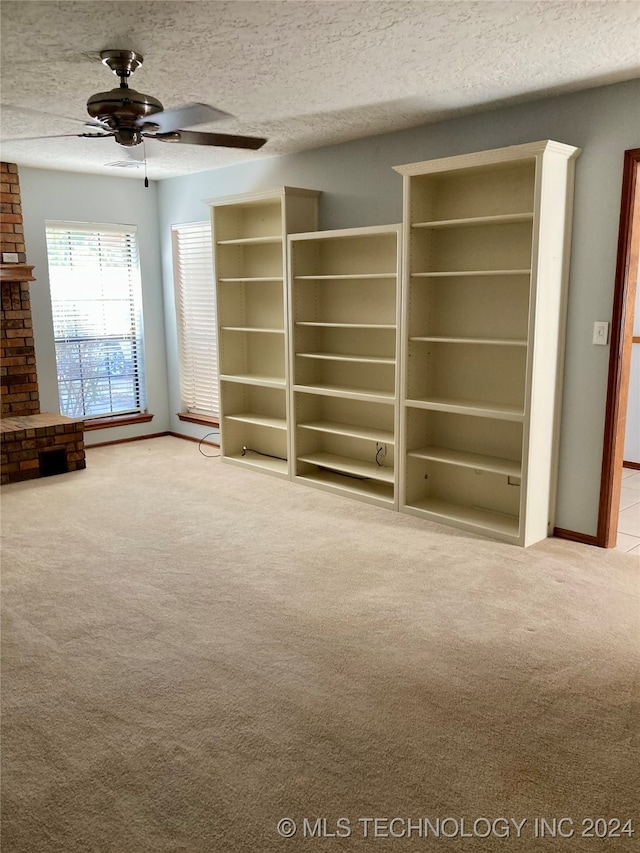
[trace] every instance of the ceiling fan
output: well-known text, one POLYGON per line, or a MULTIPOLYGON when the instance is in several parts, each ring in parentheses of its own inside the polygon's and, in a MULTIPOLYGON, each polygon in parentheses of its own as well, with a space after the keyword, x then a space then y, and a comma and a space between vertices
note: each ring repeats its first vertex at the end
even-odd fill
POLYGON ((141 93, 129 87, 128 78, 143 63, 143 57, 135 51, 121 50, 105 50, 100 53, 101 60, 120 80, 120 86, 109 91, 94 94, 87 100, 87 111, 93 120, 84 122, 85 126, 95 128, 95 132, 59 135, 89 138, 114 138, 117 143, 127 148, 137 146, 145 139, 153 139, 164 142, 251 149, 256 150, 263 146, 267 140, 263 138, 186 130, 179 129, 181 125, 192 126, 212 122, 230 115, 209 105, 198 103, 188 104, 176 109, 165 110, 161 102, 152 96, 141 93))

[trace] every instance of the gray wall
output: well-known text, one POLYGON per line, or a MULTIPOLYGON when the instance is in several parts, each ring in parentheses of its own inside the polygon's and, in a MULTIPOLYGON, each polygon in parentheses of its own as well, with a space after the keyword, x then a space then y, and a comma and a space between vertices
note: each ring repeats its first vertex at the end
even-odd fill
MULTIPOLYGON (((591 345, 594 320, 610 320, 618 233, 623 151, 640 145, 640 80, 593 90, 490 111, 414 129, 161 182, 159 188, 159 214, 167 325, 167 348, 171 412, 179 411, 174 302, 169 234, 171 224, 206 219, 209 213, 204 199, 287 185, 323 190, 320 206, 321 229, 399 222, 402 217, 402 179, 390 167, 400 164, 551 138, 584 149, 577 162, 575 204, 556 525, 588 535, 596 534, 609 348, 591 345)), ((175 418, 171 429, 181 431, 175 418)), ((189 434, 202 435, 197 429, 189 434)))
POLYGON ((84 437, 87 445, 99 442, 168 430, 168 385, 165 350, 165 329, 157 216, 157 184, 145 189, 142 181, 26 168, 20 166, 19 173, 28 263, 35 265, 35 281, 30 286, 41 410, 59 412, 59 405, 46 246, 45 220, 56 220, 137 225, 141 268, 148 409, 155 417, 151 423, 87 432, 84 437))
POLYGON ((52 219, 138 224, 141 250, 149 410, 156 416, 151 424, 89 433, 92 442, 167 430, 202 438, 208 429, 180 422, 174 414, 180 410, 174 293, 170 233, 171 225, 209 218, 205 199, 286 185, 321 189, 320 217, 322 228, 353 227, 402 221, 402 183, 394 165, 550 138, 583 148, 577 163, 575 206, 556 525, 586 534, 596 534, 609 348, 591 345, 593 321, 611 319, 619 213, 623 151, 640 145, 640 80, 496 110, 436 124, 301 153, 158 182, 145 190, 140 180, 108 178, 20 168, 28 260, 36 266, 37 281, 31 287, 42 410, 58 410, 55 362, 47 272, 44 221, 52 219))

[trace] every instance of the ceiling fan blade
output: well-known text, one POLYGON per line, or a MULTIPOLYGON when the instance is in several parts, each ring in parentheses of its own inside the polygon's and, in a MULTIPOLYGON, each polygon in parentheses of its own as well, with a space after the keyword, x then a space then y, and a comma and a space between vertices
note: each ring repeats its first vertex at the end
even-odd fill
POLYGON ((268 141, 264 138, 192 131, 178 130, 171 133, 150 135, 149 137, 165 142, 236 148, 258 150, 268 141))
POLYGON ((58 114, 54 114, 47 112, 24 107, 12 104, 2 104, 2 110, 9 109, 26 113, 71 121, 76 123, 80 123, 88 127, 94 127, 109 130, 109 126, 99 121, 87 119, 81 119, 58 114))
POLYGON ((156 125, 159 133, 167 133, 175 131, 184 126, 190 127, 195 125, 213 122, 225 118, 232 117, 228 113, 205 104, 191 103, 175 109, 165 110, 139 119, 137 124, 142 127, 146 124, 156 125))
POLYGON ((115 134, 79 133, 70 133, 68 134, 57 134, 40 136, 26 137, 20 137, 6 138, 2 140, 3 142, 24 141, 30 141, 43 139, 60 138, 112 138, 115 134))

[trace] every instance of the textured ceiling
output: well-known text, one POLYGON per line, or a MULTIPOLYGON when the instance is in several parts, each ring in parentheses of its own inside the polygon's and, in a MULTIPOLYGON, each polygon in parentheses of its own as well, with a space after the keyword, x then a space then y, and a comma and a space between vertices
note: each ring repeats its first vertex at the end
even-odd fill
POLYGON ((265 136, 269 142, 258 152, 147 142, 148 176, 158 179, 231 165, 423 124, 501 103, 523 101, 640 76, 640 3, 635 0, 568 0, 465 2, 418 0, 256 0, 188 0, 41 2, 1 0, 1 124, 2 158, 22 165, 138 177, 139 170, 105 165, 127 159, 127 151, 112 140, 71 138, 28 140, 24 137, 82 132, 86 100, 91 94, 117 87, 118 80, 100 63, 99 51, 109 48, 133 49, 144 55, 144 63, 131 79, 131 87, 160 99, 166 110, 193 101, 209 103, 235 116, 197 130, 265 136))

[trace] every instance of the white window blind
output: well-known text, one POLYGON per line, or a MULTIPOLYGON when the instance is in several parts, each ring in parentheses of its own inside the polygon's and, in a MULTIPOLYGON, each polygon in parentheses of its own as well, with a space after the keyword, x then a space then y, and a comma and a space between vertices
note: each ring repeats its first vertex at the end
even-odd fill
POLYGON ((210 222, 197 222, 173 227, 174 273, 178 326, 180 385, 182 405, 187 412, 215 417, 219 417, 219 407, 215 289, 212 254, 211 227, 210 222))
POLYGON ((137 235, 134 227, 84 223, 46 222, 46 233, 61 414, 71 417, 88 418, 142 412, 146 406, 144 382, 141 295, 137 235))

